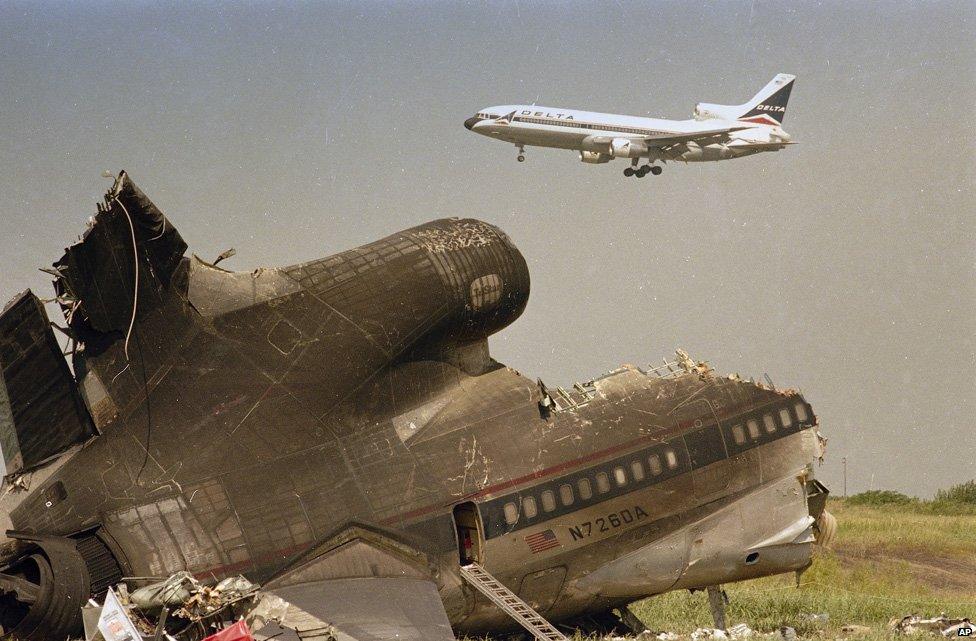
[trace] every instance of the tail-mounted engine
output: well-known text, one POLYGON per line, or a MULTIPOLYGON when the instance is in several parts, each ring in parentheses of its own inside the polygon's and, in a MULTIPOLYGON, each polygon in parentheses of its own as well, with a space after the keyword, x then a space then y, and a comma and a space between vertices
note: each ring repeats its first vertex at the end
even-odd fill
POLYGON ((698 103, 694 109, 693 116, 695 120, 700 121, 714 119, 729 120, 733 120, 737 119, 740 112, 736 111, 739 107, 705 103, 698 103))
POLYGON ((23 641, 48 641, 75 637, 82 632, 81 607, 93 596, 101 596, 112 583, 119 581, 122 576, 121 568, 109 550, 98 538, 91 534, 76 538, 41 536, 10 532, 18 547, 18 553, 0 569, 0 639, 23 641))

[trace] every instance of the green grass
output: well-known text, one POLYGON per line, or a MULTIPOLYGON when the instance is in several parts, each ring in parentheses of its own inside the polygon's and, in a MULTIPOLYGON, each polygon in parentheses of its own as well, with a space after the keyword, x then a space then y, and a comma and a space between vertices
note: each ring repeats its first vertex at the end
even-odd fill
MULTIPOLYGON (((811 568, 801 575, 799 589, 794 576, 777 576, 725 586, 731 602, 727 610, 728 625, 744 622, 757 631, 773 631, 784 625, 794 627, 801 636, 835 637, 842 626, 852 624, 871 626, 879 638, 891 636, 884 630, 891 619, 914 613, 933 617, 943 612, 957 616, 976 616, 976 515, 963 509, 947 511, 916 509, 916 504, 852 505, 833 498, 827 507, 838 519, 838 535, 830 550, 818 550, 811 568), (827 613, 829 623, 824 628, 805 617, 812 613, 827 613)), ((650 629, 686 632, 712 624, 705 594, 681 592, 662 595, 630 606, 650 629)))
POLYGON ((947 490, 939 490, 933 500, 927 500, 910 497, 902 493, 888 490, 872 490, 853 495, 844 501, 846 506, 865 506, 904 512, 950 516, 961 515, 976 515, 976 480, 951 487, 947 490))

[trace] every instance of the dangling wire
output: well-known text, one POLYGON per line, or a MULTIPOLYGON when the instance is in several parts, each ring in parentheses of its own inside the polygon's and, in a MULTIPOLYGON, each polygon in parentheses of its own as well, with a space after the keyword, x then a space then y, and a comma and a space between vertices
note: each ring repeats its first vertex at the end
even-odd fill
POLYGON ((129 359, 128 349, 137 313, 139 285, 139 260, 133 221, 128 211, 117 195, 113 198, 121 207, 127 218, 130 228, 133 249, 134 269, 134 288, 132 312, 130 321, 126 335, 124 346, 124 352, 127 363, 129 359))

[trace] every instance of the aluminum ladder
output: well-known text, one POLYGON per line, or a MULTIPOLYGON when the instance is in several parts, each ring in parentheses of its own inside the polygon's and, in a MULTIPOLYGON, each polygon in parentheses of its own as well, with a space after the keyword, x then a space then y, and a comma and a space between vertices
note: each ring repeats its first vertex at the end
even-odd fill
POLYGON ((472 563, 460 567, 461 576, 534 636, 537 641, 569 641, 566 637, 549 622, 510 590, 502 584, 477 563, 472 563))

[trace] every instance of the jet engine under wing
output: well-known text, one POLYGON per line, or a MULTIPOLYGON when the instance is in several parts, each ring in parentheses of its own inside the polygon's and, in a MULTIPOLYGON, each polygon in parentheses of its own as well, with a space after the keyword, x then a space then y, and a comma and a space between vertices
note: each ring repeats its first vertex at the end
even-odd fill
POLYGON ((271 593, 284 599, 294 606, 332 625, 338 633, 338 638, 342 641, 456 641, 435 584, 431 580, 403 577, 356 578, 332 579, 271 589, 271 593))

